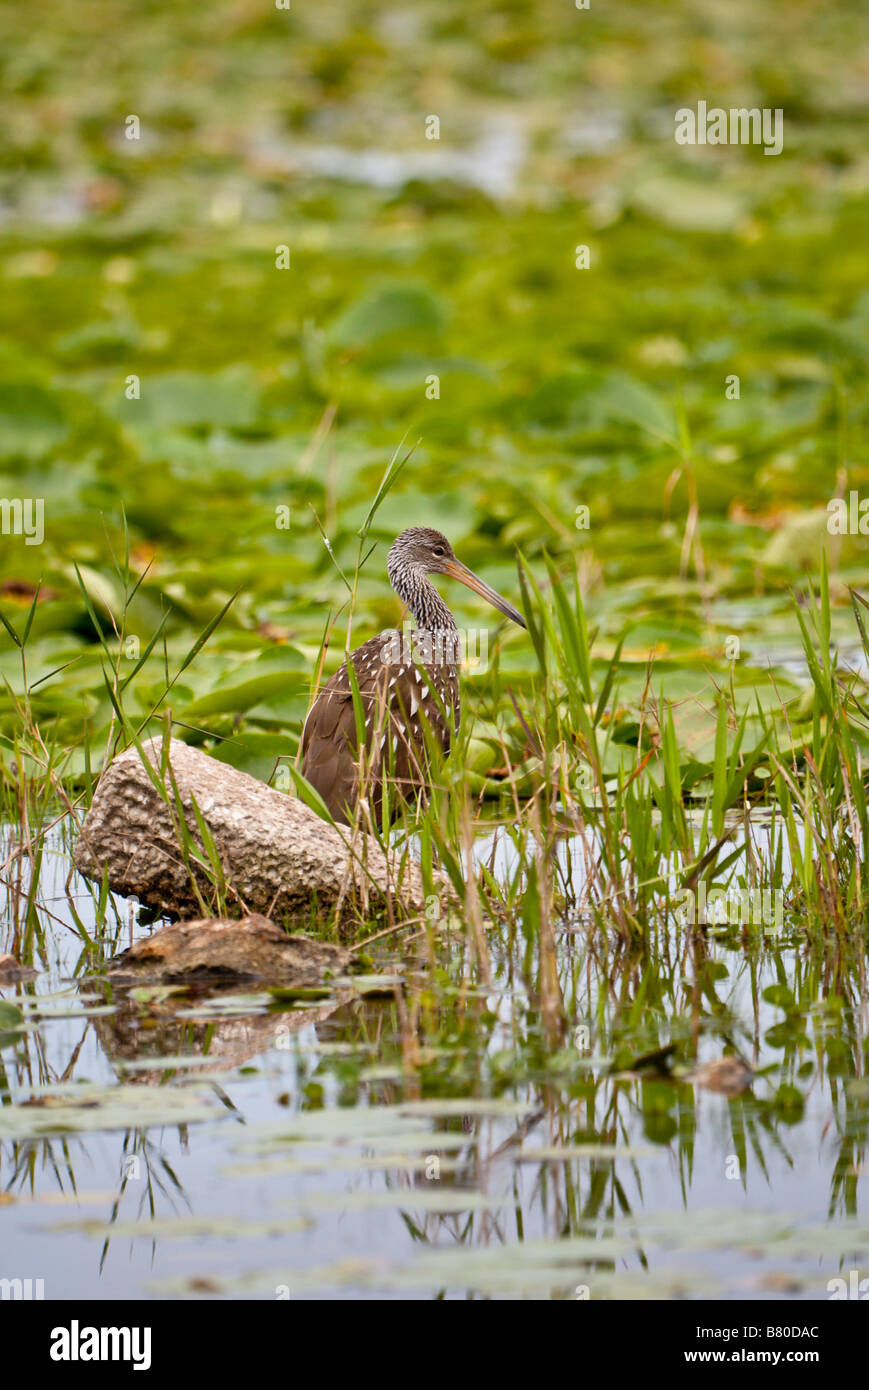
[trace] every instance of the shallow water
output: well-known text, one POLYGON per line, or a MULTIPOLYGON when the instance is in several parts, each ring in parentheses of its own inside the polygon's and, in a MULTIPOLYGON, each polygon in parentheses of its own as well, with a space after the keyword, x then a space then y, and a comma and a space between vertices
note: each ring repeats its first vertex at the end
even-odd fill
MULTIPOLYGON (((32 1017, 29 1032, 0 1036, 6 1087, 0 1112, 1 1277, 44 1280, 44 1296, 113 1298, 233 1295, 259 1298, 604 1297, 826 1298, 833 1275, 869 1271, 869 1219, 866 1215, 867 997, 861 955, 835 942, 811 946, 787 916, 780 932, 712 925, 702 934, 671 924, 647 948, 609 949, 577 922, 556 932, 560 978, 571 1025, 562 1038, 547 1037, 534 996, 533 944, 503 928, 491 932, 492 984, 464 992, 461 938, 445 930, 432 957, 423 937, 402 951, 382 946, 371 974, 336 984, 334 996, 286 1009, 265 991, 196 995, 113 991, 97 977, 84 978, 66 888, 69 860, 57 838, 41 872, 42 907, 54 915, 38 977, 1 991, 32 1017), (761 1075, 730 1097, 686 1079, 692 1068, 734 1050, 761 1075), (658 1071, 635 1060, 672 1042, 676 1049, 658 1071)), ((73 878, 72 899, 89 932, 97 921, 89 887, 73 878)), ((117 945, 137 931, 131 904, 117 902, 117 945)), ((510 859, 504 838, 495 844, 495 865, 510 859)), ((491 834, 478 849, 490 858, 491 834)))

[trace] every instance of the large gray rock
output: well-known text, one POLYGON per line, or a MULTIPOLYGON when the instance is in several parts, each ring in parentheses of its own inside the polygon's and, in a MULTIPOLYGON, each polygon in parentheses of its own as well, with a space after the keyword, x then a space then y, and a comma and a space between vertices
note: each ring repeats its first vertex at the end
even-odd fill
MULTIPOLYGON (((303 802, 174 739, 169 746, 169 763, 196 856, 208 862, 193 805, 193 797, 218 851, 225 880, 225 910, 233 914, 261 913, 277 921, 306 912, 314 902, 325 911, 337 905, 343 916, 353 908, 365 914, 389 904, 411 914, 424 910, 422 874, 409 857, 385 856, 374 836, 338 832, 318 817, 303 802)), ((195 864, 184 850, 180 818, 169 772, 161 776, 162 741, 153 738, 142 745, 150 767, 146 768, 136 747, 117 756, 102 775, 76 844, 74 863, 83 875, 98 882, 107 874, 110 889, 156 909, 181 915, 219 913, 221 906, 207 872, 195 864)))

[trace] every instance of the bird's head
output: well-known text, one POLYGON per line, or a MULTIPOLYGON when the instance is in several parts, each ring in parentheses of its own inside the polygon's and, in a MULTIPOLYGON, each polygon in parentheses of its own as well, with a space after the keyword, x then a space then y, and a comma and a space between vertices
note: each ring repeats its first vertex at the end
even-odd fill
POLYGON ((464 565, 456 556, 447 538, 436 529, 425 527, 413 527, 402 532, 395 540, 390 549, 387 562, 388 576, 393 587, 403 598, 432 573, 442 574, 457 580, 482 597, 498 611, 522 627, 526 626, 524 619, 516 608, 464 565))

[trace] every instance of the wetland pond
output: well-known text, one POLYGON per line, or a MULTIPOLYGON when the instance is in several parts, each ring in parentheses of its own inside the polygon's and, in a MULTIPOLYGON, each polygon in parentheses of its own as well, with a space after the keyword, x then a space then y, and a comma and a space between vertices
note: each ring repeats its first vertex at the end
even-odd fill
MULTIPOLYGON (((36 954, 37 976, 3 987, 1 999, 24 1013, 24 1028, 2 1033, 0 1140, 4 1263, 43 1284, 45 1298, 602 1298, 827 1299, 837 1280, 869 1271, 869 1220, 865 1213, 867 1118, 865 961, 860 948, 836 938, 810 938, 788 914, 773 927, 722 919, 699 928, 671 919, 641 943, 614 946, 580 920, 555 926, 557 969, 570 1026, 553 1040, 534 991, 533 940, 511 927, 489 932, 489 981, 472 986, 462 929, 417 930, 372 944, 365 972, 289 999, 274 991, 180 991, 161 986, 121 989, 82 969, 81 928, 103 937, 107 955, 140 933, 135 904, 109 899, 102 914, 91 887, 71 873, 67 837, 58 829, 48 840, 40 878, 40 910, 52 924, 36 954)), ((489 826, 476 851, 498 874, 513 852, 503 828, 489 826)))
MULTIPOLYGON (((21 1278, 47 1300, 686 1299, 827 1300, 869 1278, 866 924, 869 736, 869 115, 866 6, 847 0, 571 4, 569 0, 299 5, 223 0, 204 6, 33 0, 1 7, 0 312, 0 1092, 0 1298, 21 1278), (462 673, 462 726, 427 812, 411 823, 422 873, 445 870, 463 910, 372 939, 353 973, 313 989, 120 987, 102 967, 151 928, 139 908, 71 872, 75 835, 109 757, 165 732, 263 784, 290 772, 314 693, 358 642, 403 624, 405 607, 387 585, 386 552, 404 528, 426 524, 528 620, 508 631, 444 573, 443 598, 481 659, 462 673), (781 154, 750 142, 681 144, 681 110, 785 111, 781 154), (760 893, 734 913, 724 891, 760 893), (673 911, 696 887, 703 911, 673 911)), ((223 1356, 228 1339, 190 1337, 187 1345, 223 1356)), ((361 943, 384 925, 363 917, 361 943)))

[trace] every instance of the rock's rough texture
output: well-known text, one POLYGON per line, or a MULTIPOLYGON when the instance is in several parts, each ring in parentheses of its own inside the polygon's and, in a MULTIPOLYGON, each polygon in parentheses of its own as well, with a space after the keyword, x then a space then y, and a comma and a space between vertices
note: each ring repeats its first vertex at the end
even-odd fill
MULTIPOLYGON (((343 911, 353 903, 364 912, 382 907, 387 900, 407 913, 423 911, 425 904, 420 868, 407 858, 388 862, 374 837, 346 832, 343 836, 308 809, 303 802, 174 739, 169 746, 169 761, 189 832, 200 858, 207 862, 193 804, 193 797, 219 853, 226 884, 225 901, 230 911, 263 913, 278 920, 306 911, 314 901, 325 910, 335 905, 343 911)), ((149 907, 182 915, 218 907, 208 875, 185 856, 176 801, 169 772, 161 776, 162 743, 155 738, 142 745, 152 771, 150 775, 135 747, 115 758, 101 778, 76 845, 75 865, 87 877, 100 882, 107 872, 109 888, 123 895, 133 895, 149 907), (199 886, 200 900, 192 887, 191 872, 199 886), (152 777, 167 791, 163 799, 152 777)))
POLYGON ((260 980, 303 987, 320 985, 328 976, 343 973, 352 958, 352 951, 307 937, 288 935, 272 921, 256 913, 240 919, 214 918, 201 919, 165 926, 109 961, 108 972, 123 982, 159 979, 167 983, 206 983, 219 980, 253 981, 260 980))

